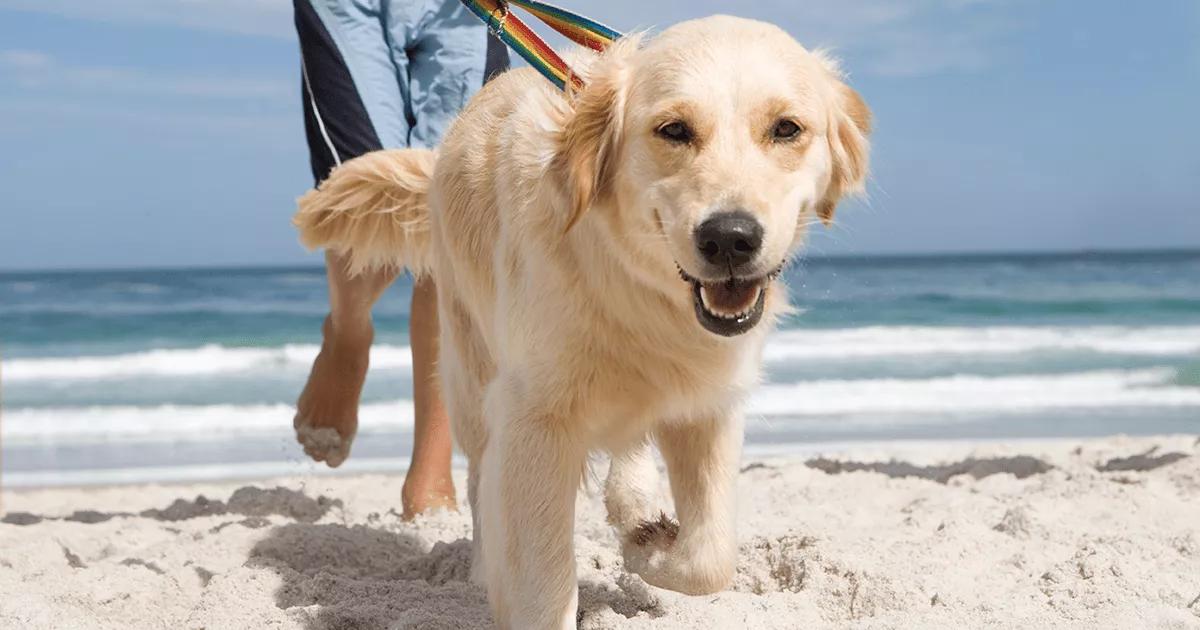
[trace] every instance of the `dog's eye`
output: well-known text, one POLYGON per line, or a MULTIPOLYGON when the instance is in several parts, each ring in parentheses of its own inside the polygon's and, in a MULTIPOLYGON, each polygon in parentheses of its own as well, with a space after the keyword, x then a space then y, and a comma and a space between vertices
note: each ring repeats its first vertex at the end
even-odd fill
POLYGON ((656 130, 656 134, 669 141, 682 144, 691 142, 694 136, 690 127, 685 123, 681 121, 674 121, 659 126, 656 130))
POLYGON ((777 141, 786 141, 796 139, 804 129, 797 123, 789 119, 782 119, 777 121, 773 129, 773 139, 777 141))

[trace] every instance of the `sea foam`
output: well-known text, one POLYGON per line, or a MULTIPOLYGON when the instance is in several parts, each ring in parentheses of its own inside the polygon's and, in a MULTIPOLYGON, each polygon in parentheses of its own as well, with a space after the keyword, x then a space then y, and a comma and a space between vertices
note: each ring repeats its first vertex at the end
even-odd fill
MULTIPOLYGON (((1200 418, 1200 388, 1172 385, 1173 369, 1155 368, 1135 370, 1105 370, 1047 375, 1028 374, 990 377, 967 375, 927 379, 814 380, 764 386, 753 392, 746 411, 748 416, 838 421, 847 416, 883 416, 890 425, 929 421, 949 415, 1023 413, 1067 409, 1156 408, 1196 408, 1200 418)), ((134 440, 158 442, 220 440, 246 435, 291 436, 294 409, 290 404, 265 405, 195 405, 30 408, 7 411, 1 426, 6 444, 53 443, 60 444, 134 440)), ((413 420, 413 406, 409 399, 363 405, 360 411, 360 431, 407 431, 413 420)))
MULTIPOLYGON (((988 355, 1015 355, 1038 352, 1082 352, 1100 354, 1140 356, 1185 356, 1200 353, 1200 326, 1123 327, 1115 326, 1070 327, 947 327, 881 326, 841 329, 793 329, 776 332, 767 343, 763 358, 770 364, 809 359, 863 359, 893 357, 988 355)), ((43 358, 15 358, 2 362, 2 377, 8 382, 92 380, 138 377, 185 377, 284 369, 307 370, 320 347, 310 344, 290 344, 273 347, 232 347, 212 344, 194 348, 150 350, 125 354, 43 358)), ((378 345, 371 349, 372 369, 411 369, 411 351, 407 345, 378 345)))

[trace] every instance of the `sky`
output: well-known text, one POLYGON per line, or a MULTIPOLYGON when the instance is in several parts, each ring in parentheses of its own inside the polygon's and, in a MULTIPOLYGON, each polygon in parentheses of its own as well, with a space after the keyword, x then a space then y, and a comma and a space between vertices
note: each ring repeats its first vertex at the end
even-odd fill
MULTIPOLYGON (((836 227, 815 233, 810 250, 817 255, 1200 247, 1200 2, 1185 0, 1134 2, 1111 0, 768 0, 559 1, 621 30, 661 28, 689 18, 727 12, 777 23, 808 46, 833 49, 876 116, 872 173, 866 200, 842 204, 836 227)), ((295 200, 311 184, 301 116, 298 58, 290 3, 282 0, 0 0, 0 270, 85 268, 320 264, 320 257, 302 250, 289 223, 295 200)))

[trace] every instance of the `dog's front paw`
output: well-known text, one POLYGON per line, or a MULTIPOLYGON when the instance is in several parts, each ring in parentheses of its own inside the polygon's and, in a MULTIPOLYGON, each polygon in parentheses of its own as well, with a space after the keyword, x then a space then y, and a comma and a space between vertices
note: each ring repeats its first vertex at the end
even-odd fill
POLYGON ((679 524, 661 511, 659 517, 654 520, 643 521, 629 534, 630 542, 640 547, 648 547, 669 548, 674 544, 679 532, 679 524))
POLYGON ((661 512, 657 519, 643 522, 629 533, 622 542, 622 552, 627 570, 638 575, 648 583, 654 586, 691 595, 699 595, 717 592, 726 587, 732 579, 734 564, 733 557, 729 554, 717 553, 714 549, 694 550, 684 549, 679 541, 680 525, 661 512))
POLYGON ((655 581, 658 575, 662 573, 662 567, 669 562, 669 550, 674 546, 679 530, 679 524, 661 511, 659 517, 652 520, 645 520, 624 535, 621 547, 626 569, 642 577, 651 584, 660 585, 655 581))
POLYGON ((649 584, 672 590, 680 590, 677 577, 679 571, 672 551, 675 546, 679 532, 679 523, 661 512, 657 518, 643 521, 626 534, 622 543, 622 553, 627 571, 638 575, 649 584))

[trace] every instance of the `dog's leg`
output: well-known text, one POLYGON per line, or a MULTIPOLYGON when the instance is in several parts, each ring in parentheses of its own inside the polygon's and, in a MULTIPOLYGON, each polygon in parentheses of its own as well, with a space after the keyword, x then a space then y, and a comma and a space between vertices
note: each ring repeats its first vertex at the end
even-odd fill
POLYGON ((487 583, 485 561, 482 550, 483 541, 481 520, 482 516, 479 497, 480 491, 480 472, 481 460, 470 460, 468 464, 468 498, 472 519, 471 560, 470 581, 477 586, 485 587, 487 583))
POLYGON ((618 536, 623 539, 644 523, 659 518, 660 503, 658 494, 659 474, 653 456, 653 449, 648 435, 644 440, 625 451, 613 454, 605 487, 605 503, 609 523, 615 528, 618 536))
POLYGON ((574 507, 585 458, 577 439, 572 439, 561 421, 514 401, 516 389, 501 380, 490 385, 485 408, 490 420, 488 442, 484 451, 479 492, 484 562, 489 596, 497 626, 504 630, 560 630, 576 628, 577 588, 573 542, 574 507))
POLYGON ((483 417, 485 382, 490 363, 473 327, 468 313, 454 296, 452 280, 439 283, 439 308, 440 340, 439 371, 455 441, 468 459, 467 493, 472 517, 472 544, 471 582, 481 586, 485 585, 485 575, 480 522, 481 514, 479 499, 480 468, 487 438, 483 417))
POLYGON ((451 330, 447 323, 443 322, 441 362, 439 366, 445 394, 445 400, 456 442, 467 458, 468 462, 467 492, 472 520, 472 547, 470 580, 481 587, 485 583, 484 560, 481 553, 481 544, 479 492, 480 470, 486 439, 482 417, 482 385, 468 373, 463 360, 462 340, 456 331, 451 330))
POLYGON ((657 433, 659 446, 666 461, 678 518, 678 525, 665 517, 645 523, 622 542, 627 567, 652 585, 694 595, 716 592, 726 587, 732 578, 736 562, 735 500, 734 489, 742 439, 742 426, 738 417, 689 423, 664 425, 657 433))

